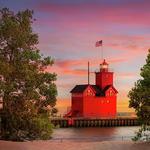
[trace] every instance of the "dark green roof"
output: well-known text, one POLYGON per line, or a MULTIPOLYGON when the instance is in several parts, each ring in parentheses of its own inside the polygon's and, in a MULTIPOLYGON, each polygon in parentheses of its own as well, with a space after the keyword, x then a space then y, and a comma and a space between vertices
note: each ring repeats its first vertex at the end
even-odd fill
POLYGON ((74 93, 83 93, 83 92, 88 86, 88 84, 84 85, 77 85, 69 92, 74 93))
MULTIPOLYGON (((119 92, 111 85, 106 86, 103 90, 98 86, 97 85, 89 85, 92 87, 95 91, 97 96, 104 96, 106 91, 111 87, 115 90, 116 94, 117 93, 119 92)), ((88 84, 84 84, 86 85, 77 85, 69 92, 74 93, 83 93, 85 89, 89 86, 88 84)))

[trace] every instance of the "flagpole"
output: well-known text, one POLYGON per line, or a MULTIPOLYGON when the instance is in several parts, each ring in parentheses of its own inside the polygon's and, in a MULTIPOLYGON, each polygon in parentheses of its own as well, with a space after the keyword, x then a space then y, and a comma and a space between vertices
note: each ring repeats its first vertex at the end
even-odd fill
POLYGON ((103 60, 103 42, 102 44, 102 62, 103 60))
POLYGON ((102 42, 101 52, 102 62, 103 60, 103 44, 102 42))
POLYGON ((88 63, 88 84, 89 86, 90 78, 89 80, 90 76, 89 73, 90 75, 89 70, 89 60, 88 63))

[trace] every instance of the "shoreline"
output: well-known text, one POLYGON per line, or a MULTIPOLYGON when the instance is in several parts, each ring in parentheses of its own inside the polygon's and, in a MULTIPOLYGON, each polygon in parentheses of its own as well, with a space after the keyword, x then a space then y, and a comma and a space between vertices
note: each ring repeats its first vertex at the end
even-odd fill
POLYGON ((38 150, 48 150, 52 149, 59 150, 77 150, 75 149, 82 150, 115 150, 149 150, 150 146, 150 143, 142 142, 124 141, 107 141, 93 142, 95 141, 90 142, 72 141, 55 141, 51 140, 41 141, 43 140, 35 141, 18 142, 10 141, 6 141, 0 140, 0 150, 38 150))

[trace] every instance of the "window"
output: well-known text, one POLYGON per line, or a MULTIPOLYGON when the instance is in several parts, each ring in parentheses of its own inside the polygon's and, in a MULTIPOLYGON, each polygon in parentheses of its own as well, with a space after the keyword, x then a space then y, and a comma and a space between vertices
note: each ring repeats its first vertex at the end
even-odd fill
POLYGON ((112 96, 113 96, 113 92, 114 91, 110 90, 109 95, 112 96))
POLYGON ((86 95, 89 96, 93 96, 94 95, 92 91, 89 89, 88 88, 86 95))
POLYGON ((106 103, 110 103, 109 99, 108 101, 107 99, 106 103))

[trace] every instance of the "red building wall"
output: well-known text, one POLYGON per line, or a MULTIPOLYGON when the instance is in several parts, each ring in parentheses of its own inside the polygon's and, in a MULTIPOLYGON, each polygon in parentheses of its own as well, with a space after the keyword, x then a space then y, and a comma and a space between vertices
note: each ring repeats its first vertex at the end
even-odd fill
POLYGON ((111 96, 113 97, 106 97, 102 98, 94 97, 96 98, 92 97, 84 97, 83 102, 83 117, 101 117, 106 118, 110 117, 112 118, 116 116, 116 96, 111 96))
POLYGON ((82 93, 72 93, 72 109, 71 107, 72 113, 72 117, 95 117, 100 118, 98 117, 105 118, 114 118, 116 115, 116 108, 117 94, 113 87, 109 87, 105 92, 105 95, 100 97, 95 95, 95 93, 92 88, 91 89, 90 86, 82 93))
POLYGON ((72 108, 71 108, 73 113, 72 114, 73 118, 74 116, 78 116, 82 117, 83 115, 83 94, 79 93, 79 94, 76 93, 75 95, 73 92, 72 97, 72 108))
POLYGON ((96 85, 99 85, 102 89, 108 85, 113 85, 113 72, 96 72, 96 85))

